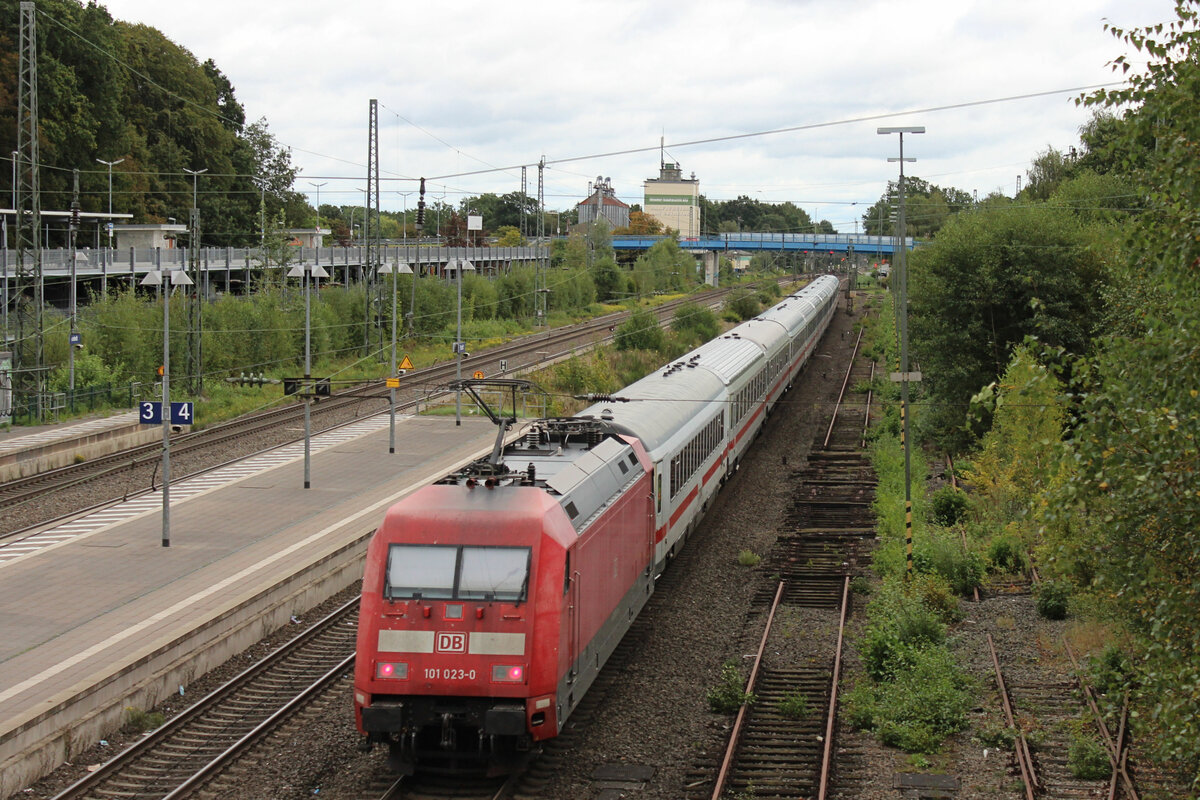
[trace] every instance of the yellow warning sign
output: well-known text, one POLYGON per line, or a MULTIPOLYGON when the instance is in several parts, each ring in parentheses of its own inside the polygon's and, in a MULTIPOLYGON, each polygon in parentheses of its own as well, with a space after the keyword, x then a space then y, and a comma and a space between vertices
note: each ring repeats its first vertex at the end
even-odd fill
POLYGON ((399 369, 410 370, 415 369, 408 355, 405 354, 401 363, 398 368, 399 369))
POLYGON ((398 388, 400 384, 399 378, 385 378, 385 383, 388 388, 398 388))
POLYGON ((483 371, 476 370, 472 376, 476 379, 484 379, 485 375, 483 371))

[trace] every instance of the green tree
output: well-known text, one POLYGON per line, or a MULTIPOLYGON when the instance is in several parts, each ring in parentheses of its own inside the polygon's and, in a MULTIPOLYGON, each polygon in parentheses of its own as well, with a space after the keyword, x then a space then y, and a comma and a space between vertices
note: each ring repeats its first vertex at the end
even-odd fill
POLYGON ((521 233, 519 229, 513 226, 503 226, 497 230, 497 239, 496 246, 503 247, 514 247, 523 246, 527 243, 525 238, 521 233))
POLYGON ((1072 177, 1075 171, 1075 166, 1069 156, 1049 146, 1046 151, 1038 154, 1027 171, 1027 184, 1020 194, 1020 200, 1047 200, 1062 183, 1072 177))
MULTIPOLYGON (((955 212, 970 207, 973 203, 972 196, 968 192, 950 187, 939 187, 918 177, 905 176, 906 234, 915 238, 926 239, 932 238, 955 212)), ((893 216, 899 202, 899 192, 898 181, 890 181, 884 195, 862 214, 863 231, 869 235, 882 235, 887 236, 895 234, 893 216)))
POLYGON ((1120 165, 1131 168, 1148 208, 1136 218, 1127 246, 1129 280, 1158 287, 1157 302, 1146 306, 1133 335, 1105 335, 1099 354, 1079 368, 1078 397, 1082 415, 1073 439, 1078 472, 1063 490, 1053 507, 1071 511, 1072 520, 1059 519, 1060 527, 1087 527, 1099 537, 1091 545, 1102 558, 1098 580, 1122 610, 1139 644, 1138 695, 1145 722, 1158 731, 1159 754, 1186 768, 1194 791, 1200 790, 1200 619, 1200 491, 1200 306, 1195 302, 1200 293, 1200 166, 1194 149, 1200 138, 1200 30, 1195 3, 1178 0, 1173 23, 1137 29, 1110 28, 1118 40, 1149 58, 1145 71, 1132 71, 1125 55, 1114 60, 1114 68, 1127 73, 1121 88, 1094 92, 1085 103, 1112 110, 1131 109, 1114 137, 1113 150, 1124 154, 1120 165))
POLYGON ((622 290, 624 283, 621 273, 615 261, 607 256, 596 261, 593 271, 593 280, 595 288, 596 299, 601 302, 611 302, 623 299, 622 290))
POLYGON ((910 257, 909 318, 911 349, 923 367, 924 387, 933 405, 925 416, 938 443, 958 451, 969 443, 964 425, 968 400, 982 387, 998 379, 1009 362, 1014 347, 1031 335, 1043 343, 1076 354, 1087 354, 1096 323, 1104 265, 1092 247, 1088 232, 1068 210, 1046 206, 1007 206, 984 212, 956 215, 929 245, 915 250, 910 257))
MULTIPOLYGON (((252 128, 245 125, 245 113, 228 78, 212 60, 202 62, 152 27, 114 21, 101 5, 73 0, 44 0, 38 4, 38 76, 43 209, 68 208, 73 169, 80 169, 83 211, 106 210, 108 170, 95 164, 96 158, 124 161, 113 169, 114 212, 133 214, 133 222, 188 220, 193 184, 183 169, 207 169, 197 183, 204 244, 241 245, 258 241, 260 197, 251 179, 273 173, 261 168, 252 128)), ((0 62, 9 69, 0 70, 0 124, 0 140, 8 152, 15 147, 17 44, 19 40, 17 0, 0 0, 0 62)), ((65 231, 51 228, 51 243, 65 242, 65 231)), ((291 183, 268 190, 277 198, 291 183)))

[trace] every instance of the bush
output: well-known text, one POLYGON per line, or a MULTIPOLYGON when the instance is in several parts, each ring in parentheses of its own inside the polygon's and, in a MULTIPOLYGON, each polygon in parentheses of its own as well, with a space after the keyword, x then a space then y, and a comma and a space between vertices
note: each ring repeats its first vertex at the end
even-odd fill
POLYGON ((732 316, 736 321, 744 321, 755 317, 761 310, 761 305, 756 295, 740 290, 732 293, 725 305, 725 313, 732 316))
POLYGON ((686 303, 678 307, 671 323, 671 329, 682 338, 690 342, 701 343, 706 342, 716 337, 719 332, 719 322, 715 313, 709 309, 694 303, 686 303))
POLYGON ((977 554, 965 552, 959 542, 952 537, 944 536, 931 536, 928 542, 923 543, 914 553, 914 569, 923 573, 929 573, 940 576, 945 579, 957 594, 966 595, 981 584, 984 572, 984 565, 977 554))
POLYGON ((748 567, 756 566, 761 561, 761 557, 757 554, 750 550, 746 549, 739 552, 738 558, 738 562, 741 566, 748 567))
POLYGON ((737 663, 733 661, 729 661, 722 665, 720 683, 708 691, 707 700, 710 708, 714 713, 729 714, 736 714, 742 705, 752 705, 756 699, 752 693, 747 693, 744 689, 745 680, 737 663))
POLYGON ((910 600, 888 613, 873 614, 874 621, 868 629, 860 645, 860 650, 866 671, 875 681, 890 681, 911 668, 921 650, 940 645, 945 641, 945 628, 934 613, 914 600, 910 600))
POLYGON ((910 591, 921 600, 923 606, 934 614, 943 622, 949 623, 956 621, 961 618, 958 598, 948 580, 939 574, 916 574, 910 582, 910 591))
POLYGON ((1067 616, 1068 604, 1071 593, 1071 586, 1068 582, 1060 580, 1048 580, 1040 583, 1035 590, 1037 611, 1043 617, 1049 620, 1062 620, 1067 616))
POLYGON ((649 309, 638 309, 633 311, 627 320, 618 326, 615 336, 615 343, 618 350, 636 349, 641 350, 662 350, 665 344, 665 335, 658 323, 657 317, 649 309))
POLYGON ((931 505, 932 521, 939 525, 948 526, 956 524, 964 518, 968 504, 967 495, 962 491, 950 486, 944 486, 932 494, 931 505))
POLYGON ((1093 687, 1100 695, 1118 694, 1127 690, 1132 678, 1132 667, 1128 658, 1118 646, 1110 644, 1097 656, 1089 657, 1088 673, 1093 687))
POLYGON ((971 681, 945 648, 935 647, 911 652, 911 663, 891 681, 877 685, 871 689, 869 698, 863 698, 858 687, 852 693, 853 718, 856 723, 866 722, 884 744, 901 748, 908 752, 932 753, 937 751, 945 738, 966 726, 968 712, 974 703, 971 681))
POLYGON ((777 705, 777 710, 781 715, 790 719, 800 719, 807 715, 809 711, 808 697, 798 690, 794 690, 781 699, 777 705))
POLYGON ((126 708, 126 722, 123 729, 129 733, 141 733, 158 728, 165 722, 164 714, 157 712, 150 712, 130 706, 126 708))
POLYGON ((1067 765, 1074 777, 1087 780, 1096 780, 1110 777, 1112 769, 1107 752, 1103 746, 1090 737, 1081 736, 1073 738, 1069 747, 1067 765))
POLYGON ((1006 534, 993 539, 988 548, 987 558, 990 563, 989 571, 1000 573, 1020 573, 1026 568, 1026 559, 1024 549, 1020 541, 1014 536, 1006 534))

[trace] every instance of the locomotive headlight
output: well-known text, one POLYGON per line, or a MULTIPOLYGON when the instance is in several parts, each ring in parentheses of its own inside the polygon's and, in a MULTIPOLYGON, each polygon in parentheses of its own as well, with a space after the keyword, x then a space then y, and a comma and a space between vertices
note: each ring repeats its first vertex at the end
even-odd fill
POLYGON ((521 683, 524 679, 524 667, 519 665, 494 665, 492 668, 492 681, 506 683, 521 683))
POLYGON ((375 675, 376 679, 408 679, 408 664, 396 662, 377 662, 376 666, 375 675))

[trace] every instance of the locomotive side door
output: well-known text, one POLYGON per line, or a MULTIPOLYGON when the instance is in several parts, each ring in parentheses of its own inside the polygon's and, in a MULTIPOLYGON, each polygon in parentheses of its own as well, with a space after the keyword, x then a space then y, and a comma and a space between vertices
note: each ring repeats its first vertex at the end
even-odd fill
POLYGON ((578 664, 580 656, 580 575, 578 571, 572 571, 571 552, 568 549, 565 562, 564 592, 567 603, 568 670, 567 674, 568 682, 573 682, 578 672, 578 664))

